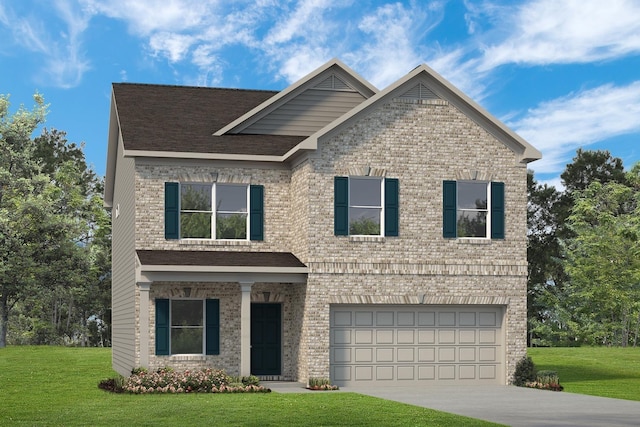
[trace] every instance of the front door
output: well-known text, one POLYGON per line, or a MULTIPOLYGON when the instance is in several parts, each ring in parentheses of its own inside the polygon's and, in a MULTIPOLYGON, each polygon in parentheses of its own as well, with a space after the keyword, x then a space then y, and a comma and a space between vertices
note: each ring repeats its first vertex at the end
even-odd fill
POLYGON ((255 303, 251 305, 251 373, 254 375, 281 375, 281 304, 255 303))

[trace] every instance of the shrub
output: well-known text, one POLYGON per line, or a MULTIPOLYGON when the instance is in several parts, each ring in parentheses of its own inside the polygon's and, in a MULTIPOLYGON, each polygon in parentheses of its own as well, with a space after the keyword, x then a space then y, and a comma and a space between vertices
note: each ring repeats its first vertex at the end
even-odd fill
POLYGON ((117 393, 122 393, 124 390, 124 386, 126 381, 127 380, 123 377, 119 375, 113 378, 105 379, 99 382, 98 387, 103 390, 112 392, 117 393))
POLYGON ((536 381, 537 375, 536 368, 530 356, 525 356, 517 362, 514 375, 514 385, 519 386, 526 386, 527 383, 536 381))
POLYGON ((308 381, 308 389, 315 390, 337 390, 340 388, 337 386, 331 385, 329 378, 321 378, 311 377, 308 381))
POLYGON ((152 393, 211 393, 242 392, 270 392, 270 389, 260 386, 258 377, 242 377, 238 383, 233 383, 234 379, 221 370, 209 369, 205 370, 177 372, 170 368, 161 368, 154 372, 150 372, 143 368, 135 368, 129 378, 103 380, 99 385, 99 388, 110 391, 119 392, 126 392, 135 394, 152 393))
POLYGON ((560 384, 558 375, 556 371, 547 370, 543 370, 538 372, 535 381, 525 383, 527 387, 542 389, 557 391, 561 391, 564 389, 560 384))

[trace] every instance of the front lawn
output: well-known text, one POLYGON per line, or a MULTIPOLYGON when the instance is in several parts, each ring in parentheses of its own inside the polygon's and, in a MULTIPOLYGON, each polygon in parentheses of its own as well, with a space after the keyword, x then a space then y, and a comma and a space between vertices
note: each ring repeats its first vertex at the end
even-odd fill
POLYGON ((640 348, 578 347, 580 348, 528 348, 528 354, 532 359, 538 370, 556 370, 565 392, 640 401, 640 348))
POLYGON ((352 393, 338 392, 322 392, 291 394, 158 394, 146 395, 112 394, 97 388, 99 380, 116 375, 111 369, 111 349, 44 347, 10 347, 0 350, 0 425, 40 425, 44 426, 55 425, 120 425, 153 426, 164 425, 291 426, 487 426, 496 424, 352 393))

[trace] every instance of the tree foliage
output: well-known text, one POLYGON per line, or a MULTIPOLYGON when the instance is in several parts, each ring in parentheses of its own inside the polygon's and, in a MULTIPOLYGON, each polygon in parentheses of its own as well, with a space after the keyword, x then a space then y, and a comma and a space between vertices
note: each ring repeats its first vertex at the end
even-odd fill
POLYGON ((108 275, 110 254, 106 254, 110 230, 108 217, 100 202, 101 183, 87 166, 81 148, 67 143, 64 132, 44 130, 40 137, 32 139, 31 135, 45 119, 48 107, 41 96, 36 93, 34 109, 28 110, 21 106, 14 114, 9 113, 9 96, 0 96, 0 347, 6 346, 10 314, 14 314, 11 325, 16 326, 9 335, 15 343, 87 342, 87 318, 104 314, 105 310, 97 307, 97 300, 108 304, 99 292, 92 292, 92 286, 98 286, 108 275))
POLYGON ((640 192, 640 164, 625 174, 621 159, 613 158, 608 151, 579 151, 561 176, 565 189, 561 192, 552 187, 537 184, 530 172, 528 184, 528 257, 529 265, 528 288, 528 318, 530 345, 636 345, 640 328, 639 300, 640 272, 638 239, 640 235, 638 211, 640 192))

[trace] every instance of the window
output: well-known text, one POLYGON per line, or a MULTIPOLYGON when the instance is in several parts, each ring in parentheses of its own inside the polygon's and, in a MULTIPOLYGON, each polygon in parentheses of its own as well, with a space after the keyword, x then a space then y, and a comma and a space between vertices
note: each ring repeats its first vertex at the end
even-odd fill
POLYGON ((447 238, 481 238, 504 239, 504 184, 497 182, 461 181, 443 181, 443 236, 447 238))
POLYGON ((208 239, 263 240, 263 187, 258 185, 231 184, 183 183, 175 183, 167 182, 165 186, 165 238, 170 239, 208 239))
POLYGON ((383 215, 383 209, 382 178, 349 178, 349 235, 381 235, 383 215))
POLYGON ((398 179, 371 177, 334 177, 334 235, 388 236, 398 236, 398 179))
POLYGON ((201 300, 173 300, 171 303, 171 339, 170 343, 171 347, 171 354, 200 354, 204 352, 203 344, 204 322, 203 318, 204 310, 204 302, 201 300))
POLYGON ((219 354, 219 300, 215 299, 197 300, 182 300, 156 299, 156 355, 186 354, 219 354))

